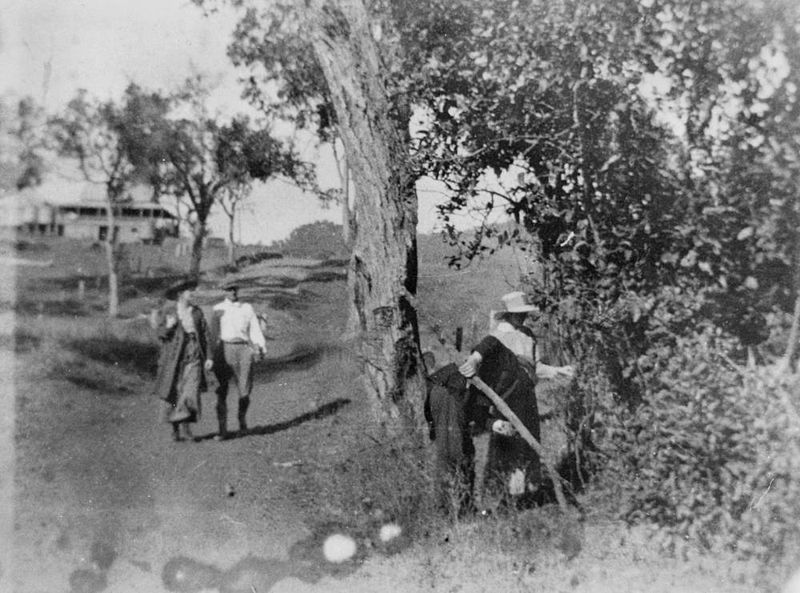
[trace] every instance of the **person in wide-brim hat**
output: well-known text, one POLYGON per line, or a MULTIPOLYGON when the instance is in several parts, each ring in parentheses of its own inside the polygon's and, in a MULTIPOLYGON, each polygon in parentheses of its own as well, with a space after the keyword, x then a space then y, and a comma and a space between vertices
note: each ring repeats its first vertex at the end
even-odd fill
POLYGON ((199 283, 193 279, 183 279, 169 286, 164 292, 164 296, 167 300, 174 301, 178 299, 179 295, 187 290, 195 290, 199 283))
POLYGON ((501 296, 501 309, 494 314, 494 319, 497 323, 490 332, 494 335, 518 356, 525 360, 530 365, 535 365, 535 337, 531 329, 524 324, 531 314, 539 312, 539 308, 531 302, 527 294, 521 291, 514 291, 501 296))
POLYGON ((173 439, 177 441, 192 439, 191 424, 199 421, 201 410, 200 394, 207 389, 206 373, 213 367, 209 328, 202 311, 194 302, 193 293, 198 283, 193 279, 183 279, 171 285, 164 293, 167 303, 152 312, 150 321, 161 345, 157 374, 152 393, 163 402, 162 420, 172 425, 173 439))
POLYGON ((539 311, 539 309, 535 304, 531 303, 527 294, 521 291, 515 291, 506 294, 501 297, 501 299, 503 306, 503 312, 512 313, 529 313, 539 311))

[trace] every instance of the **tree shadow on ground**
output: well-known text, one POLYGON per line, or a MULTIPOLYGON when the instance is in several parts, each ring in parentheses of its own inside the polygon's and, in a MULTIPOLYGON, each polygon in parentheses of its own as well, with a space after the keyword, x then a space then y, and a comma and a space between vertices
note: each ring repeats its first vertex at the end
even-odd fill
POLYGON ((259 435, 268 435, 295 427, 306 422, 316 420, 322 419, 335 414, 342 408, 352 402, 347 398, 338 398, 315 409, 289 420, 273 424, 256 426, 249 429, 242 436, 259 435))
MULTIPOLYGON (((239 431, 235 433, 230 433, 228 440, 253 436, 265 436, 293 428, 306 422, 322 419, 335 414, 342 408, 351 403, 351 400, 346 398, 339 398, 320 406, 316 409, 298 416, 289 420, 277 423, 265 425, 260 425, 248 428, 246 431, 239 431)), ((211 439, 218 433, 212 433, 201 436, 195 437, 194 441, 201 441, 211 439)))
POLYGON ((154 343, 142 342, 124 339, 109 335, 89 338, 76 338, 66 342, 66 347, 95 361, 111 366, 124 368, 150 377, 155 376, 158 356, 158 345, 154 343))

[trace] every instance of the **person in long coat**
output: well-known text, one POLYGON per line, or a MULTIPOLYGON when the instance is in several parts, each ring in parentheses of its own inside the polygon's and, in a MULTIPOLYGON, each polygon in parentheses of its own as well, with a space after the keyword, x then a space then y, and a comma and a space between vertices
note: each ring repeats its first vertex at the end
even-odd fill
POLYGON ((199 420, 201 412, 201 393, 207 390, 206 372, 213 368, 210 331, 202 310, 194 304, 194 291, 198 283, 188 280, 172 286, 164 293, 168 303, 159 310, 155 310, 151 316, 151 325, 156 330, 161 346, 157 374, 153 390, 154 395, 164 402, 161 414, 162 420, 171 424, 173 440, 178 441, 192 438, 191 424, 199 420))
MULTIPOLYGON (((467 378, 477 375, 500 395, 537 440, 540 435, 540 420, 535 390, 536 378, 572 374, 572 367, 551 367, 538 360, 535 336, 524 324, 527 317, 537 309, 521 291, 502 296, 503 308, 496 318, 499 322, 472 350, 468 358, 460 367, 450 363, 429 376, 425 415, 431 426, 431 436, 436 448, 438 494, 441 506, 457 506, 461 511, 470 509, 473 505, 472 494, 475 476, 473 434, 490 432, 487 461, 482 489, 493 496, 509 497, 518 504, 526 504, 533 496, 541 480, 540 461, 535 452, 477 388, 467 385, 467 378)), ((432 369, 435 363, 426 361, 426 367, 432 369)))

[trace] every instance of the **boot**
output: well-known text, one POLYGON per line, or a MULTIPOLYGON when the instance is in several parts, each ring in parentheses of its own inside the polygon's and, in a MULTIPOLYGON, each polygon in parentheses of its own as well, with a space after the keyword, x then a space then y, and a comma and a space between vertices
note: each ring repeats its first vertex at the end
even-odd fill
POLYGON ((249 397, 244 397, 239 399, 238 412, 238 416, 239 430, 240 434, 246 434, 248 429, 246 421, 246 415, 248 407, 249 407, 250 399, 249 397))
POLYGON ((180 424, 177 422, 171 422, 172 430, 172 437, 173 441, 178 442, 184 440, 180 433, 180 424))
POLYGON ((227 430, 227 409, 224 404, 220 405, 218 402, 216 409, 218 421, 218 434, 214 436, 214 440, 220 441, 229 439, 229 436, 227 430))
POLYGON ((194 438, 190 423, 184 421, 183 425, 183 429, 184 435, 186 440, 191 441, 195 440, 194 439, 194 438))

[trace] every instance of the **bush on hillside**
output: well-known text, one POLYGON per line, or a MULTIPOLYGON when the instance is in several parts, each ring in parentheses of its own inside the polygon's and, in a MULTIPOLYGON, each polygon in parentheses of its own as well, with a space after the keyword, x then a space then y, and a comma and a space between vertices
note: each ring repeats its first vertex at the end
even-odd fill
POLYGON ((313 223, 303 225, 293 230, 287 239, 273 243, 272 247, 288 256, 305 258, 322 259, 344 258, 348 256, 350 252, 342 237, 342 226, 328 221, 318 221, 313 223))

